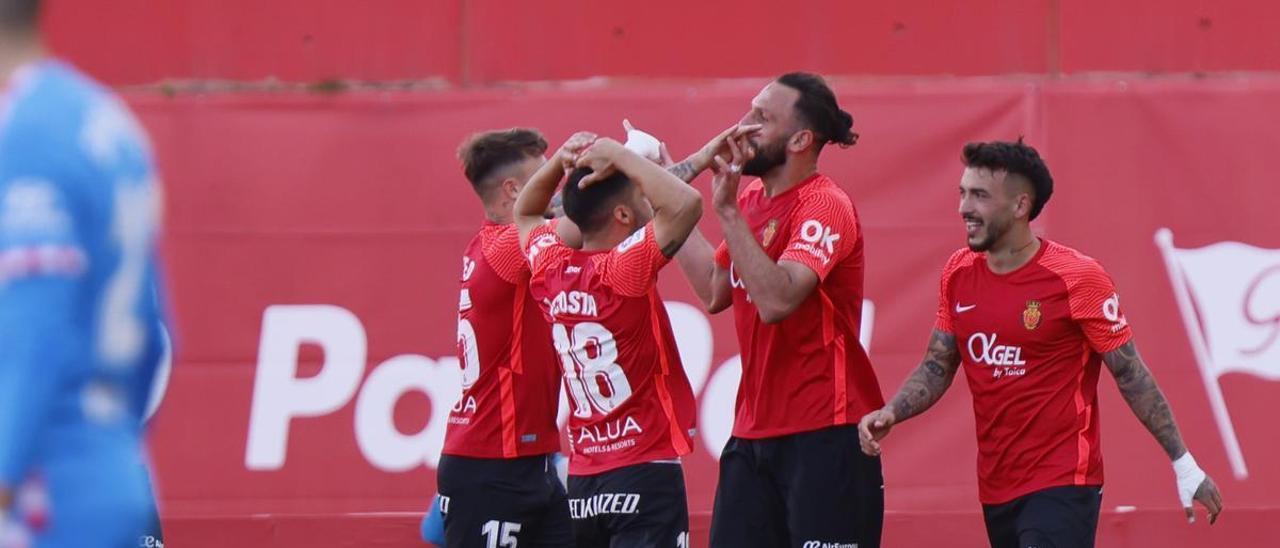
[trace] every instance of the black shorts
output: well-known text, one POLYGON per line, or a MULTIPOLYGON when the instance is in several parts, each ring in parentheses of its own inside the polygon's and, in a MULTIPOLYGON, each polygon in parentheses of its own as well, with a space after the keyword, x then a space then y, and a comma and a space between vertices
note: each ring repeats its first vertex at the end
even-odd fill
POLYGON ((1103 489, 1099 486, 1063 486, 1050 488, 1028 494, 1007 503, 996 505, 983 505, 983 512, 990 543, 993 548, 1092 548, 1094 544, 1103 489))
POLYGON ((689 520, 682 466, 675 462, 637 464, 599 474, 569 477, 569 505, 577 548, 689 548, 689 520))
POLYGON ((861 453, 856 424, 778 437, 754 440, 731 437, 722 452, 711 527, 711 548, 778 547, 811 548, 872 548, 879 547, 883 523, 884 485, 880 459, 861 453))
POLYGON ((445 455, 439 461, 437 480, 444 523, 446 546, 453 548, 567 547, 574 545, 565 492, 549 455, 536 456, 513 459, 482 459, 445 455))

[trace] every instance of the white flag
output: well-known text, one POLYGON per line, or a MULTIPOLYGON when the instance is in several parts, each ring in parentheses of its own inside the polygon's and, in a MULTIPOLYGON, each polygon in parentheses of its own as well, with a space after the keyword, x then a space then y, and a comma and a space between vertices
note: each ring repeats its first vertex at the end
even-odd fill
POLYGON ((1229 372, 1245 373, 1271 380, 1280 380, 1280 250, 1266 249, 1237 242, 1222 242, 1195 249, 1179 249, 1174 246, 1172 231, 1161 228, 1156 234, 1156 241, 1163 254, 1171 281, 1224 442, 1236 476, 1243 479, 1248 474, 1218 382, 1220 376, 1229 372))

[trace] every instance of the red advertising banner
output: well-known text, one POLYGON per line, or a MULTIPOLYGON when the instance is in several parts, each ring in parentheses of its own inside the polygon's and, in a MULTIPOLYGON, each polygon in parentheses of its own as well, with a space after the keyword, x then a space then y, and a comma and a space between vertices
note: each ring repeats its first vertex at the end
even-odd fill
MULTIPOLYGON (((458 143, 477 130, 522 125, 540 128, 554 145, 579 128, 620 136, 623 117, 660 137, 678 157, 740 118, 763 80, 417 93, 129 97, 155 139, 168 194, 166 253, 176 314, 177 355, 166 394, 153 424, 152 442, 168 535, 175 546, 415 546, 417 520, 434 490, 434 468, 459 380, 455 340, 460 255, 483 214, 454 157, 458 143)), ((1280 147, 1280 81, 1268 79, 1053 81, 969 79, 923 83, 849 80, 832 82, 862 137, 855 148, 825 151, 821 165, 857 202, 866 236, 868 305, 863 335, 885 391, 891 393, 920 360, 932 321, 941 266, 964 239, 957 207, 960 146, 969 141, 1025 137, 1045 155, 1058 186, 1038 229, 1101 260, 1116 281, 1137 342, 1169 398, 1190 448, 1220 485, 1228 508, 1218 525, 1185 525, 1166 456, 1130 413, 1109 377, 1101 381, 1102 444, 1107 477, 1099 546, 1264 546, 1280 515, 1280 442, 1268 412, 1280 391, 1280 201, 1269 160, 1280 147)), ((968 390, 961 381, 932 411, 898 428, 885 444, 886 546, 981 546, 985 540, 976 492, 974 427, 968 390)), ((731 426, 739 353, 729 314, 706 316, 676 268, 670 268, 660 284, 699 407, 699 438, 685 465, 695 545, 703 546, 717 474, 716 456, 731 426)), ((713 241, 720 235, 713 217, 701 224, 713 241)))

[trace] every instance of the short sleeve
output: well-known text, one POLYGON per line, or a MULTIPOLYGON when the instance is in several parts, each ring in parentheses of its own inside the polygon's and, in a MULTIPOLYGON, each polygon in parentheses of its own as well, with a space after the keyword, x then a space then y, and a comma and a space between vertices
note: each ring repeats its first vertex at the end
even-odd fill
POLYGON ((490 234, 481 243, 481 252, 485 260, 494 271, 505 281, 513 284, 517 283, 529 274, 529 264, 525 259, 525 254, 520 250, 519 231, 515 224, 504 226, 490 234))
POLYGON ((962 248, 954 253, 944 267, 940 280, 937 316, 934 328, 938 331, 954 335, 954 312, 952 306, 950 287, 951 281, 956 271, 966 264, 971 264, 971 254, 962 248))
POLYGON ((608 253, 604 255, 598 268, 604 284, 612 288, 620 294, 635 297, 646 295, 656 284, 659 271, 671 260, 662 253, 657 241, 651 222, 634 233, 608 253))
POLYGON ((1112 351, 1130 341, 1132 337, 1132 332, 1121 308, 1120 299, 1112 280, 1102 267, 1092 260, 1087 260, 1067 275, 1068 295, 1072 319, 1078 324, 1094 351, 1101 354, 1112 351))
POLYGON ((824 280, 838 262, 848 256, 856 245, 858 225, 852 205, 836 193, 822 191, 805 196, 792 213, 792 226, 786 246, 779 259, 803 264, 817 274, 820 280, 824 280))
POLYGON ((528 244, 524 254, 529 266, 530 272, 535 275, 544 269, 550 257, 555 252, 549 253, 547 251, 561 245, 559 241, 554 223, 543 223, 533 229, 528 236, 528 244))

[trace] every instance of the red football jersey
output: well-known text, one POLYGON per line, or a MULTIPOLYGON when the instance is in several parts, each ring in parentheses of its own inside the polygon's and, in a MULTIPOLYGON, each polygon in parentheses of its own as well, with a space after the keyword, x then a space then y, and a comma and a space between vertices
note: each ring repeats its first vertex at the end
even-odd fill
POLYGON ((555 421, 559 400, 559 378, 556 354, 548 343, 550 332, 528 290, 529 271, 519 244, 518 231, 514 224, 502 225, 486 222, 470 243, 463 257, 457 340, 459 364, 463 373, 463 393, 450 412, 443 454, 478 458, 511 458, 555 452, 560 448, 559 430, 555 421))
POLYGON ((715 259, 730 272, 735 320, 742 356, 742 377, 737 398, 734 437, 763 438, 815 430, 836 425, 856 424, 863 415, 884 405, 879 383, 860 341, 864 269, 863 240, 856 211, 848 195, 826 176, 818 174, 774 197, 767 196, 761 180, 754 180, 739 197, 740 210, 770 259, 802 263, 818 275, 820 282, 810 296, 789 316, 776 324, 764 324, 733 266, 726 245, 722 243, 715 259))
POLYGON ((1071 485, 1101 485, 1103 478, 1096 390, 1102 355, 1129 342, 1132 333, 1120 310, 1119 299, 1111 279, 1094 259, 1044 238, 1040 249, 1031 261, 1013 272, 997 276, 987 265, 985 255, 962 249, 952 256, 942 276, 936 329, 954 335, 971 391, 977 428, 979 492, 983 504, 1000 504, 1044 488, 1071 485))
POLYGON ((573 249, 560 242, 550 224, 536 229, 529 236, 528 255, 532 270, 531 289, 552 329, 551 340, 559 354, 564 383, 570 397, 569 439, 571 448, 570 473, 576 475, 596 474, 628 465, 675 458, 691 452, 695 413, 694 398, 682 364, 665 307, 656 289, 659 270, 670 261, 661 252, 650 223, 611 250, 589 252, 573 249))

